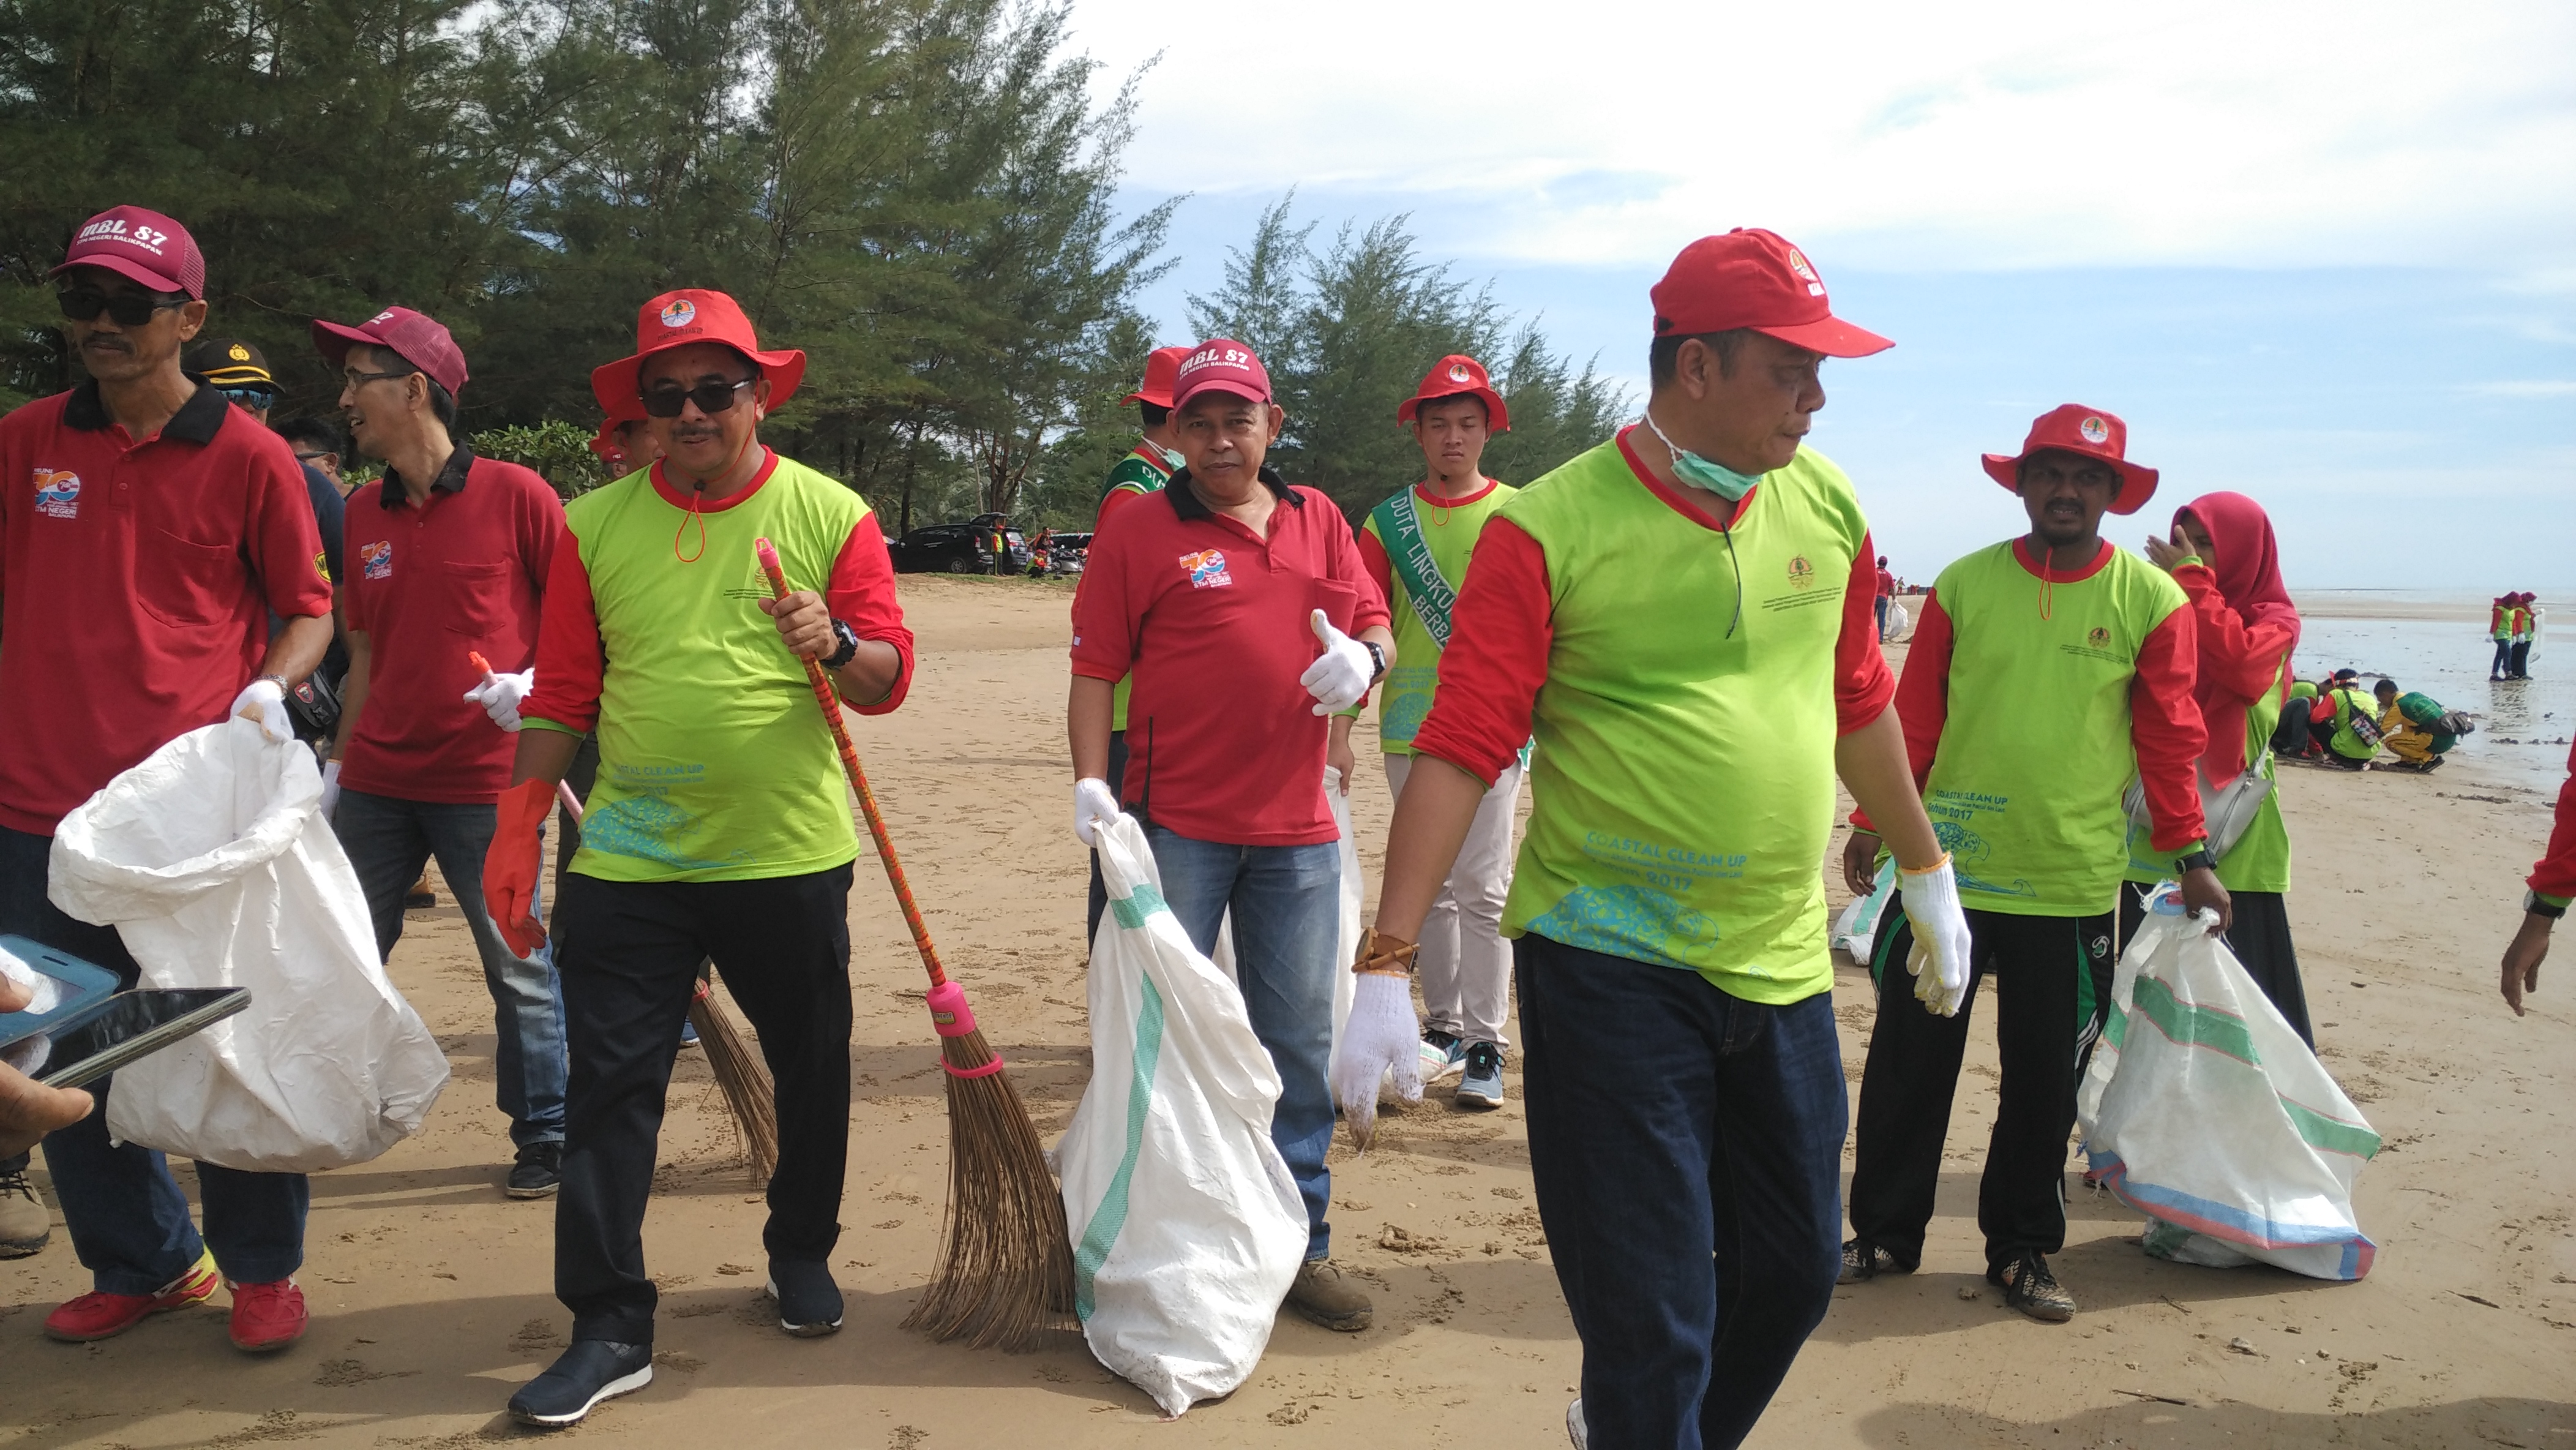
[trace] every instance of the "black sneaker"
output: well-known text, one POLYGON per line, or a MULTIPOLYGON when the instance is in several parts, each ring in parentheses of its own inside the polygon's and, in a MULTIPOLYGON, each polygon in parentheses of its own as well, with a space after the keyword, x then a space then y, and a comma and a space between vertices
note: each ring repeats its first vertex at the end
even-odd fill
POLYGON ((842 1326, 844 1309, 842 1296, 825 1263, 782 1259, 772 1256, 766 1292, 779 1306, 782 1329, 795 1337, 819 1337, 836 1332, 842 1326))
POLYGON ((1855 1238, 1843 1244, 1837 1285, 1846 1285, 1869 1281, 1883 1274, 1911 1274, 1913 1266, 1902 1263, 1888 1250, 1864 1239, 1855 1238))
POLYGON ((525 1145, 518 1150, 516 1161, 506 1180, 505 1192, 509 1198, 523 1200, 555 1196, 560 1186, 560 1165, 563 1144, 559 1141, 542 1141, 525 1145))
POLYGON ((517 1423, 542 1428, 561 1428, 580 1423, 601 1401, 642 1389, 652 1379, 651 1346, 597 1340, 576 1341, 554 1364, 510 1399, 507 1411, 517 1423))
POLYGON ((2037 1320, 2055 1323, 2069 1320, 2077 1308, 2074 1299, 2054 1278, 2042 1255, 2035 1251, 2025 1250, 2014 1259, 1989 1268, 1986 1276, 1989 1282, 2006 1288, 2005 1304, 2037 1320))

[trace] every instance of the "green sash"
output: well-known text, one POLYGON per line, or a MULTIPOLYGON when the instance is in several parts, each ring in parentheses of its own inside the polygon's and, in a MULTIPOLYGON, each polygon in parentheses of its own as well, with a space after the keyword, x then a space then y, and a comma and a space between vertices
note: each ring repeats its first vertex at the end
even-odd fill
POLYGON ((1445 650, 1451 631, 1451 613, 1457 593, 1440 573, 1420 526, 1409 487, 1379 505, 1371 512, 1390 548, 1390 561, 1420 621, 1435 643, 1445 650))

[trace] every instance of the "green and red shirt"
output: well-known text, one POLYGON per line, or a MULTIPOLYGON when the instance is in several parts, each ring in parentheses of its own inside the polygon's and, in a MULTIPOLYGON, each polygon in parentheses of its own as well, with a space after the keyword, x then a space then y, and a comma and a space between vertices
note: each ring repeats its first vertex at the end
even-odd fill
POLYGON ((527 727, 598 734, 601 758, 572 871, 609 881, 696 881, 770 878, 825 870, 854 860, 857 845, 842 768, 805 670, 759 603, 772 595, 753 548, 762 536, 775 543, 790 587, 822 592, 830 613, 863 638, 892 644, 901 660, 897 681, 885 700, 850 707, 863 716, 889 713, 901 703, 913 674, 913 644, 896 598, 890 558, 876 519, 858 494, 813 469, 772 453, 748 486, 704 505, 668 482, 660 462, 574 500, 565 511, 574 547, 557 547, 546 595, 534 690, 522 710, 527 727))
POLYGON ((1828 991, 1832 978, 1820 862, 1832 830, 1835 741, 1884 713, 1894 686, 1875 639, 1872 545, 1849 479, 1812 448, 1768 476, 1727 513, 1719 499, 1658 481, 1629 446, 1630 428, 1504 500, 1478 540, 1440 666, 1437 699, 1412 746, 1493 782, 1534 735, 1533 808, 1504 915, 1503 931, 1696 972, 1732 996, 1775 1005, 1828 991))
POLYGON ((1464 581, 1476 542, 1488 518, 1519 490, 1488 478, 1475 493, 1456 499, 1438 497, 1419 484, 1380 504, 1364 521, 1357 540, 1361 558, 1390 606, 1397 661, 1379 685, 1378 705, 1382 748, 1388 754, 1411 754, 1413 737, 1429 714, 1436 690, 1439 663, 1452 623, 1456 588, 1464 581), (1398 568, 1389 548, 1407 548, 1401 537, 1409 533, 1416 543, 1406 568, 1398 568), (1418 599, 1412 586, 1417 579, 1436 595, 1446 592, 1446 598, 1418 599), (1400 536, 1391 546, 1388 534, 1400 536))
MULTIPOLYGON (((1163 491, 1172 476, 1172 470, 1153 445, 1141 441, 1112 468, 1095 514, 1094 533, 1116 508, 1143 497, 1163 491)), ((1113 691, 1113 732, 1126 730, 1133 680, 1121 677, 1113 691)))

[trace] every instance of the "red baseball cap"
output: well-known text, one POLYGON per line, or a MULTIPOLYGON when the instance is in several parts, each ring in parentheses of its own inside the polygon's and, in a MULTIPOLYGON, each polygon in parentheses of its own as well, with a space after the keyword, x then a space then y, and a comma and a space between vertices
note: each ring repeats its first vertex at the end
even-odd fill
POLYGON ((656 353, 689 344, 714 343, 731 347, 753 362, 772 386, 767 407, 774 412, 795 393, 807 365, 802 350, 762 351, 753 327, 734 299, 722 292, 705 289, 680 289, 651 298, 638 312, 636 354, 593 370, 594 397, 612 418, 638 411, 641 394, 638 380, 643 359, 656 353))
POLYGON ((316 318, 310 325, 311 337, 326 360, 335 368, 343 367, 351 345, 363 344, 388 349, 438 383, 453 397, 459 395, 469 376, 465 360, 448 329, 427 315, 405 308, 395 307, 383 310, 363 324, 353 327, 316 318))
POLYGON ((1175 368, 1171 407, 1178 410, 1200 391, 1220 391, 1264 403, 1272 401, 1271 383, 1263 363, 1249 347, 1232 339, 1218 338, 1209 340, 1188 351, 1175 368))
POLYGON ((2159 471, 2125 460, 2126 429, 2124 421, 2115 414, 2078 404, 2066 404, 2052 410, 2034 421, 2019 455, 1983 454, 1985 471, 2008 490, 2018 493, 2018 467, 2033 454, 2045 450, 2059 450, 2099 459, 2116 469, 2123 484, 2108 510, 2113 514, 2136 514, 2154 494, 2159 471))
POLYGON ((204 263, 200 250, 187 230, 172 218, 144 208, 130 205, 116 207, 89 218, 77 231, 62 262, 47 274, 54 278, 75 267, 94 266, 111 270, 155 291, 181 293, 193 300, 204 299, 204 263))
POLYGON ((1120 406, 1142 402, 1167 409, 1173 406, 1173 391, 1179 364, 1191 351, 1188 347, 1172 346, 1155 349, 1148 357, 1143 378, 1138 388, 1120 400, 1120 406))
POLYGON ((1450 355, 1440 360, 1425 376, 1413 396, 1401 403, 1397 411, 1398 422, 1412 423, 1421 404, 1461 395, 1472 395, 1482 400, 1486 407, 1490 431, 1498 433, 1509 430, 1508 412, 1501 397, 1491 386, 1487 372, 1482 364, 1467 355, 1450 355))
POLYGON ((1685 247, 1650 292, 1656 335, 1694 335, 1748 328, 1830 357, 1863 357, 1894 346, 1890 340, 1833 317, 1820 275, 1799 249, 1769 230, 1740 228, 1723 235, 1703 237, 1685 247))

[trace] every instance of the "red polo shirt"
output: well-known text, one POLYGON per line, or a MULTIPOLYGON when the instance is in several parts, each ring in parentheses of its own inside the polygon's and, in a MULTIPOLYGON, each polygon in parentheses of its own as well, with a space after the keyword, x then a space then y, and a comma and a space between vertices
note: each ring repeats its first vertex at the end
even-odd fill
POLYGON ((1145 809, 1153 821, 1188 838, 1251 847, 1331 842, 1339 836, 1321 787, 1328 726, 1298 678, 1321 653, 1309 616, 1318 607, 1347 634, 1390 622, 1386 602, 1368 575, 1348 523, 1327 497, 1310 488, 1292 487, 1266 468, 1260 478, 1279 498, 1265 537, 1200 503, 1184 469, 1159 495, 1142 497, 1101 519, 1074 605, 1073 673, 1108 682, 1133 674, 1122 799, 1145 809))
POLYGON ((479 457, 460 444, 431 486, 427 504, 413 506, 398 474, 364 485, 350 496, 345 514, 343 618, 346 629, 369 636, 369 690, 342 761, 342 788, 424 803, 489 803, 508 785, 516 741, 462 694, 482 678, 467 656, 479 651, 497 672, 523 671, 535 662, 541 604, 557 541, 567 532, 561 502, 541 476, 523 466, 479 457))
POLYGON ((332 592, 302 471, 284 440, 233 409, 216 389, 203 385, 157 433, 138 441, 109 419, 93 383, 19 407, 0 420, 0 701, 0 827, 49 836, 63 815, 174 737, 220 719, 265 657, 271 611, 288 619, 329 614, 332 592))

